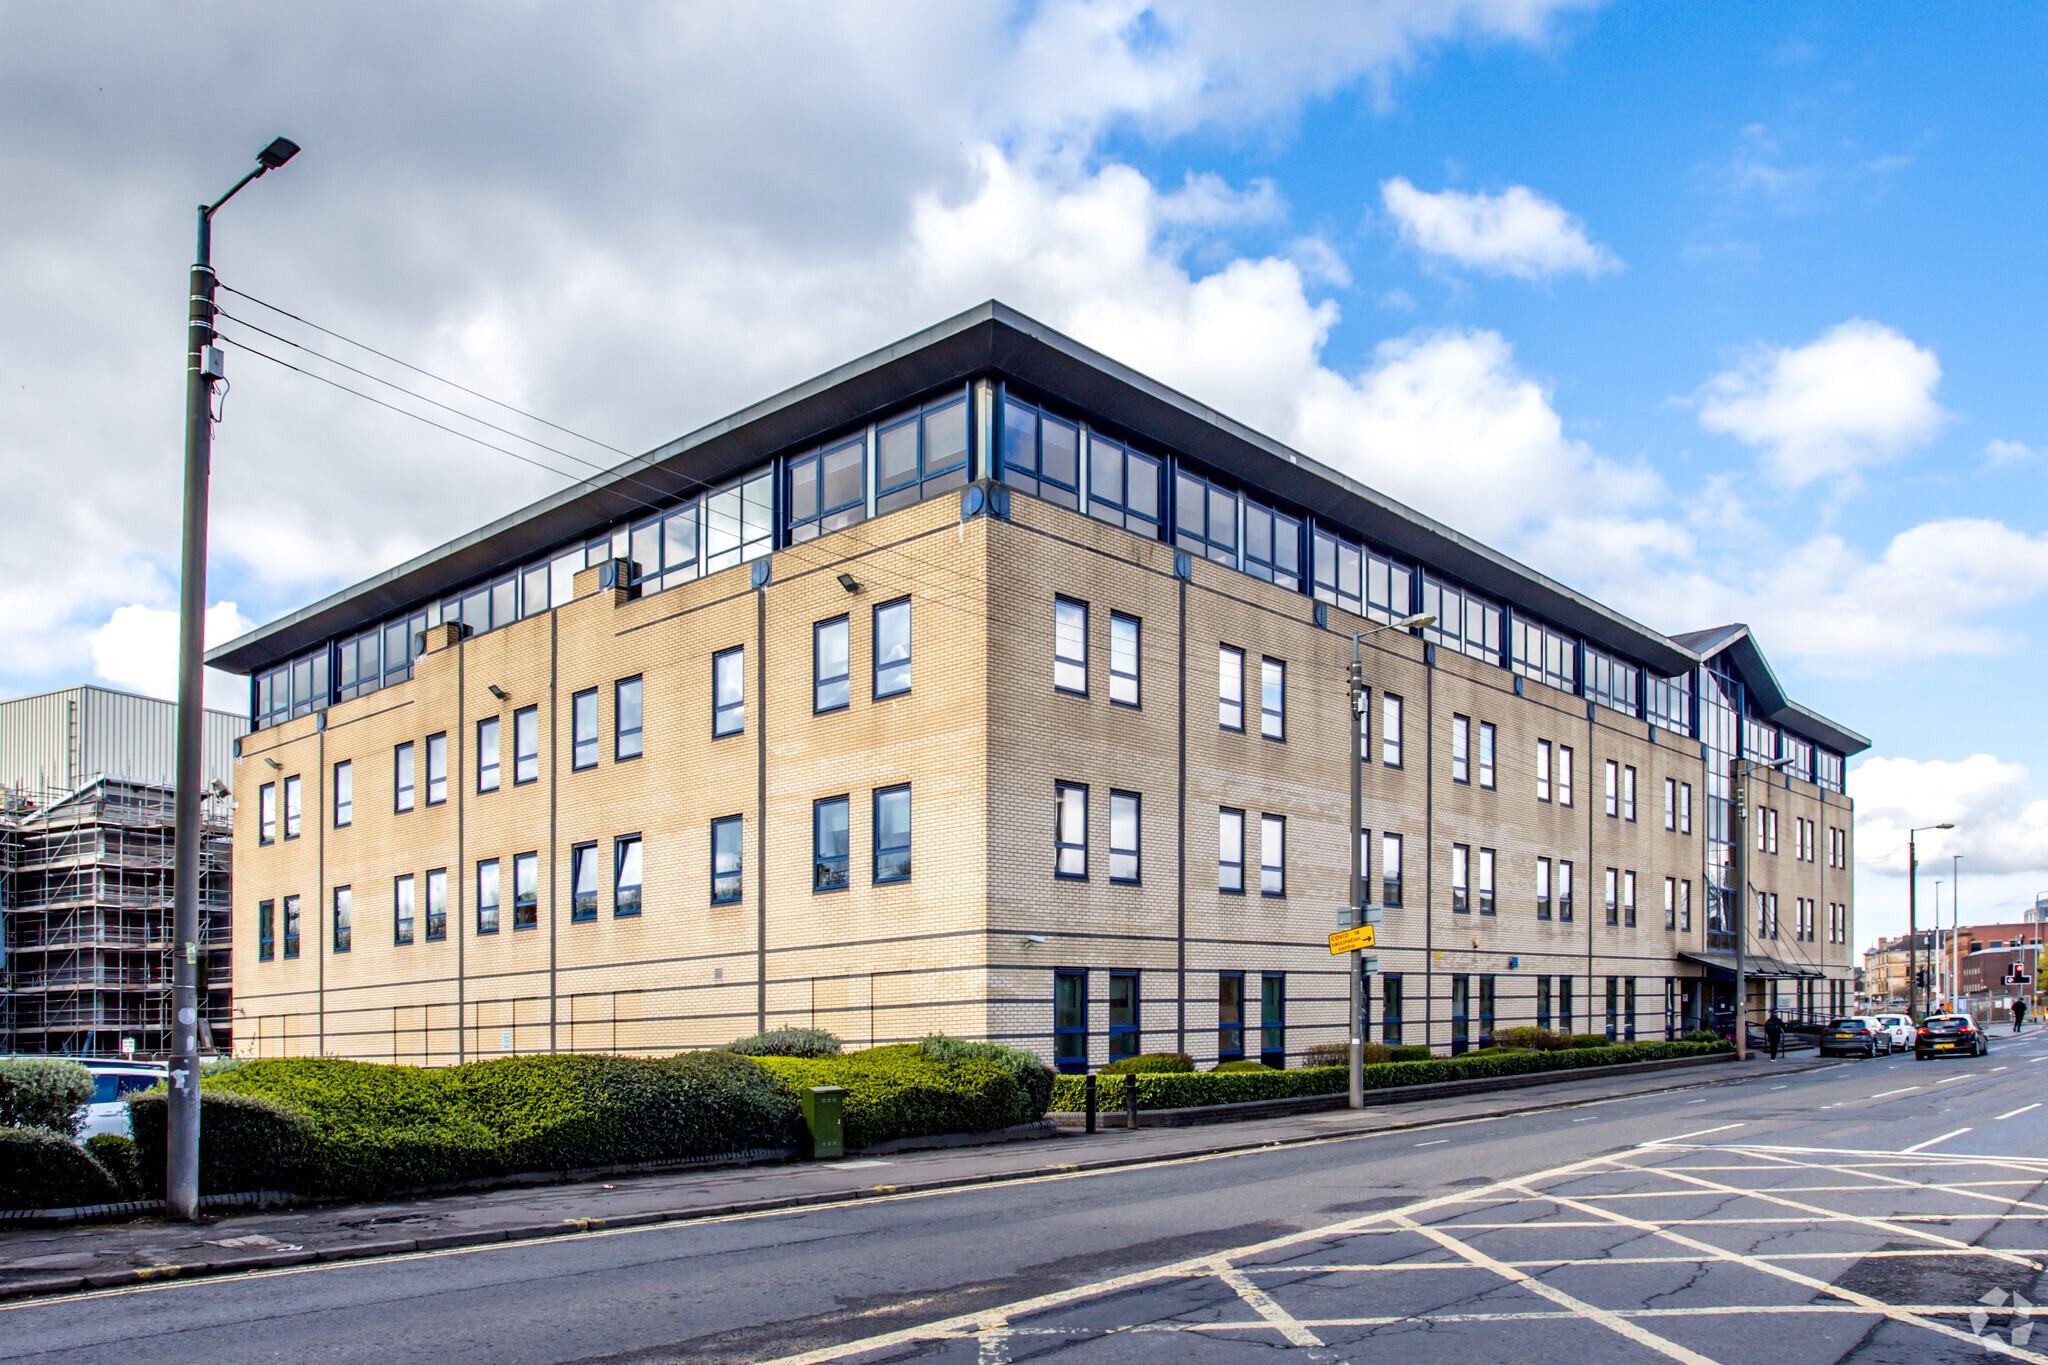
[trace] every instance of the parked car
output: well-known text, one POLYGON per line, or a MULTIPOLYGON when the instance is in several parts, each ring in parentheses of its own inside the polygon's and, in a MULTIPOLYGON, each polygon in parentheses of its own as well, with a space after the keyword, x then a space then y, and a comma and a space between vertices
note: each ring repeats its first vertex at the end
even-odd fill
POLYGON ((1848 1016, 1834 1019, 1818 1039, 1818 1051, 1821 1056, 1860 1054, 1871 1059, 1881 1054, 1889 1055, 1893 1050, 1890 1032, 1873 1016, 1848 1016))
POLYGON ((79 1141, 103 1134, 132 1136, 125 1098, 132 1093, 147 1089, 166 1081, 168 1067, 160 1063, 107 1059, 78 1059, 95 1077, 95 1091, 87 1106, 86 1119, 79 1132, 79 1141))
POLYGON ((1880 1013, 1875 1016, 1890 1034, 1893 1051, 1903 1051, 1913 1047, 1918 1032, 1910 1016, 1903 1013, 1880 1013))
POLYGON ((1918 1028, 1914 1044, 1916 1059, 1925 1060, 1939 1053, 1960 1053, 1981 1057, 1989 1054, 1988 1040, 1983 1032, 1969 1017, 1961 1015, 1938 1015, 1925 1018, 1918 1028))

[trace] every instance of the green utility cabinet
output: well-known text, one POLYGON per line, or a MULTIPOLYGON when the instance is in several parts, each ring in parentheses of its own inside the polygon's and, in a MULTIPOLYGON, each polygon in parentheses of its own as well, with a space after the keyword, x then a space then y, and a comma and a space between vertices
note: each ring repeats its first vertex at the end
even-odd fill
POLYGON ((844 1155, 843 1134, 844 1088, 826 1085, 803 1089, 801 1101, 805 1132, 805 1156, 813 1159, 838 1158, 844 1155))

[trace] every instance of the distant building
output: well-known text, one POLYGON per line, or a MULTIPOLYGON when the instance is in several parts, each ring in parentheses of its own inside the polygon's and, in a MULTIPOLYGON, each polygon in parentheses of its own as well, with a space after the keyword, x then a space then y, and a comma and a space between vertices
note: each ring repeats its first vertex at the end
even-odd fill
MULTIPOLYGON (((0 983, 0 1052, 153 1056, 169 1049, 176 706, 172 703, 86 685, 0 704, 0 983)), ((201 1045, 225 1051, 232 1045, 230 820, 233 743, 250 728, 241 717, 209 711, 205 719, 207 795, 201 806, 201 1045)))

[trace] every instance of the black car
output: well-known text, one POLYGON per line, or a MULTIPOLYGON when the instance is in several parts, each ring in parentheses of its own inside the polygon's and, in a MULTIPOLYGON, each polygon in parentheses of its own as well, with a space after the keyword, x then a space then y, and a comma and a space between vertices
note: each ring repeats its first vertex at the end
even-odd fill
POLYGON ((1818 1038, 1818 1051, 1821 1056, 1859 1054, 1873 1059, 1881 1053, 1888 1054, 1893 1050, 1890 1032, 1873 1017, 1853 1016, 1834 1019, 1818 1038))
POLYGON ((1925 1060, 1939 1053, 1957 1053, 1980 1057, 1989 1055, 1988 1039, 1969 1017, 1959 1015, 1943 1015, 1924 1018, 1916 1033, 1914 1051, 1917 1059, 1925 1060))

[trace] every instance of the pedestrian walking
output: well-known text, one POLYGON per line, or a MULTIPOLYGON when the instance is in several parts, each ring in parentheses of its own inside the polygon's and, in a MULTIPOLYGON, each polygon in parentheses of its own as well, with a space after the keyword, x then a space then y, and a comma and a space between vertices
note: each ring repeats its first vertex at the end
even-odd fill
POLYGON ((2016 1035, 2022 1031, 2027 1011, 2027 1003, 2024 998, 2015 997, 2011 1007, 2013 1023, 2013 1031, 2016 1035))
POLYGON ((1768 1038, 1771 1058, 1776 1061, 1779 1057, 1785 1026, 1783 1021, 1773 1008, 1765 1023, 1765 1029, 1768 1038))

